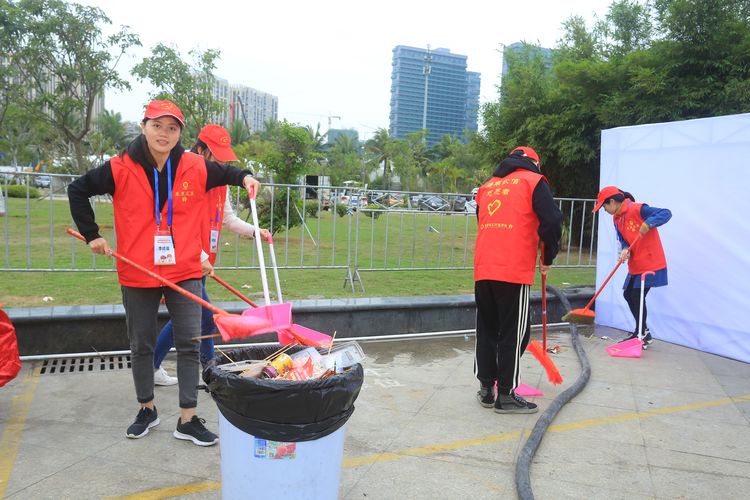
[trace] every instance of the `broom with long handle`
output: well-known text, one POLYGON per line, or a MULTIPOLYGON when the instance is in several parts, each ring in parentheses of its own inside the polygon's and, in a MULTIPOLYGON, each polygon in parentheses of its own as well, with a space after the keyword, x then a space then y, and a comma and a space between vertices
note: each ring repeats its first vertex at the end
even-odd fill
POLYGON ((546 347, 547 328, 546 275, 541 272, 541 268, 544 255, 544 246, 542 242, 540 260, 539 264, 540 268, 542 292, 542 318, 543 344, 541 348, 535 340, 529 341, 528 349, 536 359, 540 362, 547 373, 548 379, 552 384, 557 385, 562 383, 563 379, 559 371, 547 352, 546 347))
MULTIPOLYGON (((595 317, 595 312, 590 309, 598 296, 624 261, 624 260, 621 256, 614 268, 597 290, 592 299, 588 302, 584 308, 574 309, 565 314, 561 320, 579 324, 593 324, 595 317)), ((640 240, 641 235, 639 234, 630 246, 631 251, 640 240)))
MULTIPOLYGON (((228 327, 235 331, 240 336, 251 336, 256 334, 271 325, 271 322, 232 314, 216 306, 165 278, 151 271, 114 250, 110 249, 109 255, 143 272, 168 287, 215 313, 214 320, 219 327, 228 327)), ((85 238, 79 233, 68 227, 67 233, 85 243, 85 238)))

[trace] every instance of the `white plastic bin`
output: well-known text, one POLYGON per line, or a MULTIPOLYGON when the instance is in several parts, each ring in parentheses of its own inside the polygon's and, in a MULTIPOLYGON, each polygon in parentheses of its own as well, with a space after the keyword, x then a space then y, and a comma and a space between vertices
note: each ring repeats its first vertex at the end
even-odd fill
POLYGON ((327 436, 316 440, 291 443, 284 443, 259 439, 237 428, 219 413, 219 420, 222 490, 222 499, 227 500, 268 499, 277 498, 301 500, 334 500, 338 498, 345 430, 345 425, 327 436))

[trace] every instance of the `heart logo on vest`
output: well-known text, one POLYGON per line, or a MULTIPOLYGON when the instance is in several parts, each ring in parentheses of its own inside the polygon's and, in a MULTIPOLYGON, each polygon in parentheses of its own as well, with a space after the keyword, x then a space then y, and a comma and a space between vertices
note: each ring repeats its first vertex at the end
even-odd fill
POLYGON ((495 212, 499 209, 501 205, 501 201, 498 199, 494 199, 488 206, 488 211, 491 217, 492 216, 493 216, 495 212))

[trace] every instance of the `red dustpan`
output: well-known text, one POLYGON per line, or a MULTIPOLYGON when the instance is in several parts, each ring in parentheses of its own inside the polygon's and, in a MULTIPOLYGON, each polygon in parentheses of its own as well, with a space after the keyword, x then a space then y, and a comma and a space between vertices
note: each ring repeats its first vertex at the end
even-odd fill
MULTIPOLYGON (((256 335, 265 331, 272 322, 268 319, 253 317, 247 317, 231 314, 221 309, 199 297, 161 276, 134 262, 113 250, 110 250, 110 254, 119 260, 128 264, 145 273, 158 281, 215 313, 214 320, 221 333, 222 337, 225 341, 232 338, 238 338, 256 335)), ((77 232, 69 228, 67 232, 71 235, 85 242, 85 238, 77 232)))

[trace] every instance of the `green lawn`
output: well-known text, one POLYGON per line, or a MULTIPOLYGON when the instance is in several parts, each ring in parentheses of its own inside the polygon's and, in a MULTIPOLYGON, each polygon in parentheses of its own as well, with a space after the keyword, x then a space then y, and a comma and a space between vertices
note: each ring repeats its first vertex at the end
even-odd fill
MULTIPOLYGON (((364 215, 339 217, 324 211, 319 218, 307 218, 307 229, 298 226, 274 235, 276 256, 280 269, 284 299, 464 294, 473 292, 472 270, 473 248, 476 226, 473 217, 419 213, 391 212, 374 219, 364 215), (361 269, 429 268, 413 270, 359 271, 366 291, 344 286, 347 260, 356 261, 361 269), (300 266, 342 266, 336 269, 293 269, 300 266), (359 223, 359 240, 355 238, 359 223), (465 269, 437 269, 433 268, 469 268, 465 269)), ((31 307, 49 305, 104 304, 120 303, 121 299, 115 273, 100 271, 113 268, 110 258, 93 256, 83 243, 68 236, 65 230, 72 225, 67 200, 27 200, 11 198, 8 202, 8 217, 0 217, 0 237, 9 242, 6 252, 0 256, 0 268, 32 270, 20 272, 3 271, 0 281, 0 302, 6 307, 31 307), (58 270, 75 268, 87 272, 48 271, 52 268, 58 270), (53 301, 44 302, 43 297, 51 297, 53 301)), ((224 232, 218 267, 256 267, 258 262, 254 243, 224 232)), ((217 270, 218 275, 251 297, 262 296, 258 269, 217 270)), ((554 268, 549 283, 559 286, 594 284, 595 268, 554 268)), ((114 242, 111 204, 97 203, 96 209, 103 236, 114 242)), ((213 301, 233 301, 235 297, 212 280, 208 290, 213 301)), ((269 282, 273 291, 272 275, 269 271, 269 282)))

